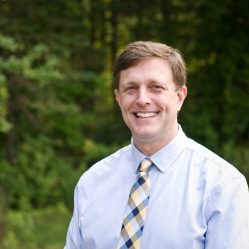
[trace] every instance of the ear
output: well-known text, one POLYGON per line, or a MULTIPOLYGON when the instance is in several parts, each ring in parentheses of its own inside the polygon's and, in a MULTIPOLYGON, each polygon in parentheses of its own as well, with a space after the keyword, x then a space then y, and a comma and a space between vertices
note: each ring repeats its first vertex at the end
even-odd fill
POLYGON ((117 101, 120 106, 120 94, 117 88, 116 90, 115 88, 114 92, 116 101, 117 101))
POLYGON ((183 86, 179 89, 177 94, 178 98, 178 102, 177 105, 178 111, 180 111, 185 99, 187 95, 187 88, 185 84, 184 86, 183 86))

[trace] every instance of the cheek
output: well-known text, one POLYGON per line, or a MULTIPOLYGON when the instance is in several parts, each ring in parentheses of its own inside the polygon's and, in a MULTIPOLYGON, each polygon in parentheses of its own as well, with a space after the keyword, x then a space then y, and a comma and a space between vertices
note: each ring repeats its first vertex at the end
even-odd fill
POLYGON ((124 111, 127 111, 131 109, 134 102, 132 98, 129 98, 127 97, 121 101, 120 102, 119 104, 121 109, 124 111))
POLYGON ((176 98, 169 98, 169 96, 166 100, 166 98, 162 100, 161 101, 157 100, 157 106, 162 110, 165 112, 169 113, 170 112, 172 113, 177 112, 180 107, 179 103, 177 102, 176 98))
POLYGON ((158 110, 167 111, 170 107, 171 109, 170 105, 170 101, 169 103, 168 98, 164 97, 158 97, 157 99, 153 99, 155 100, 153 101, 155 105, 160 109, 158 110))

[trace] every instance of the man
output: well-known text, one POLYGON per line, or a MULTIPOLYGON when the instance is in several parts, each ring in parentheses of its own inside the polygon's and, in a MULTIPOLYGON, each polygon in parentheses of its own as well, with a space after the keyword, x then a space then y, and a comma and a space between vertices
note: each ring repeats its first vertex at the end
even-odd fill
POLYGON ((245 178, 231 165, 207 149, 192 140, 187 138, 177 120, 177 115, 180 110, 187 95, 185 64, 179 52, 169 46, 159 43, 139 41, 129 44, 119 56, 114 66, 115 95, 124 119, 132 134, 131 144, 97 163, 84 173, 76 186, 74 200, 74 213, 68 231, 65 249, 114 249, 119 248, 166 249, 249 249, 248 239, 249 235, 248 221, 249 201, 247 184, 245 178))

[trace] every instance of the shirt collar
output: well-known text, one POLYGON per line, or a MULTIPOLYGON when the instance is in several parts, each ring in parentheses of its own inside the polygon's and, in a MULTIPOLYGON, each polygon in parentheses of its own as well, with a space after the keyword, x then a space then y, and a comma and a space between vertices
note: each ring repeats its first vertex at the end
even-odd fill
MULTIPOLYGON (((180 125, 178 125, 178 132, 177 134, 171 142, 166 145, 158 151, 153 154, 150 158, 156 166, 160 171, 164 172, 167 170, 180 154, 185 146, 186 136, 182 129, 180 125)), ((140 163, 146 156, 141 152, 137 149, 133 142, 133 138, 131 141, 132 149, 132 156, 134 160, 134 162, 136 166, 136 170, 137 170, 140 163)))

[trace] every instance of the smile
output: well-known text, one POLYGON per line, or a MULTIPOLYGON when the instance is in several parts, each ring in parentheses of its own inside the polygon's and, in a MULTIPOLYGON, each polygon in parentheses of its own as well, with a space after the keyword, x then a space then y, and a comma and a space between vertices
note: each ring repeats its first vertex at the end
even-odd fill
POLYGON ((138 118, 152 118, 156 116, 157 116, 158 113, 156 112, 137 112, 133 114, 138 118))

